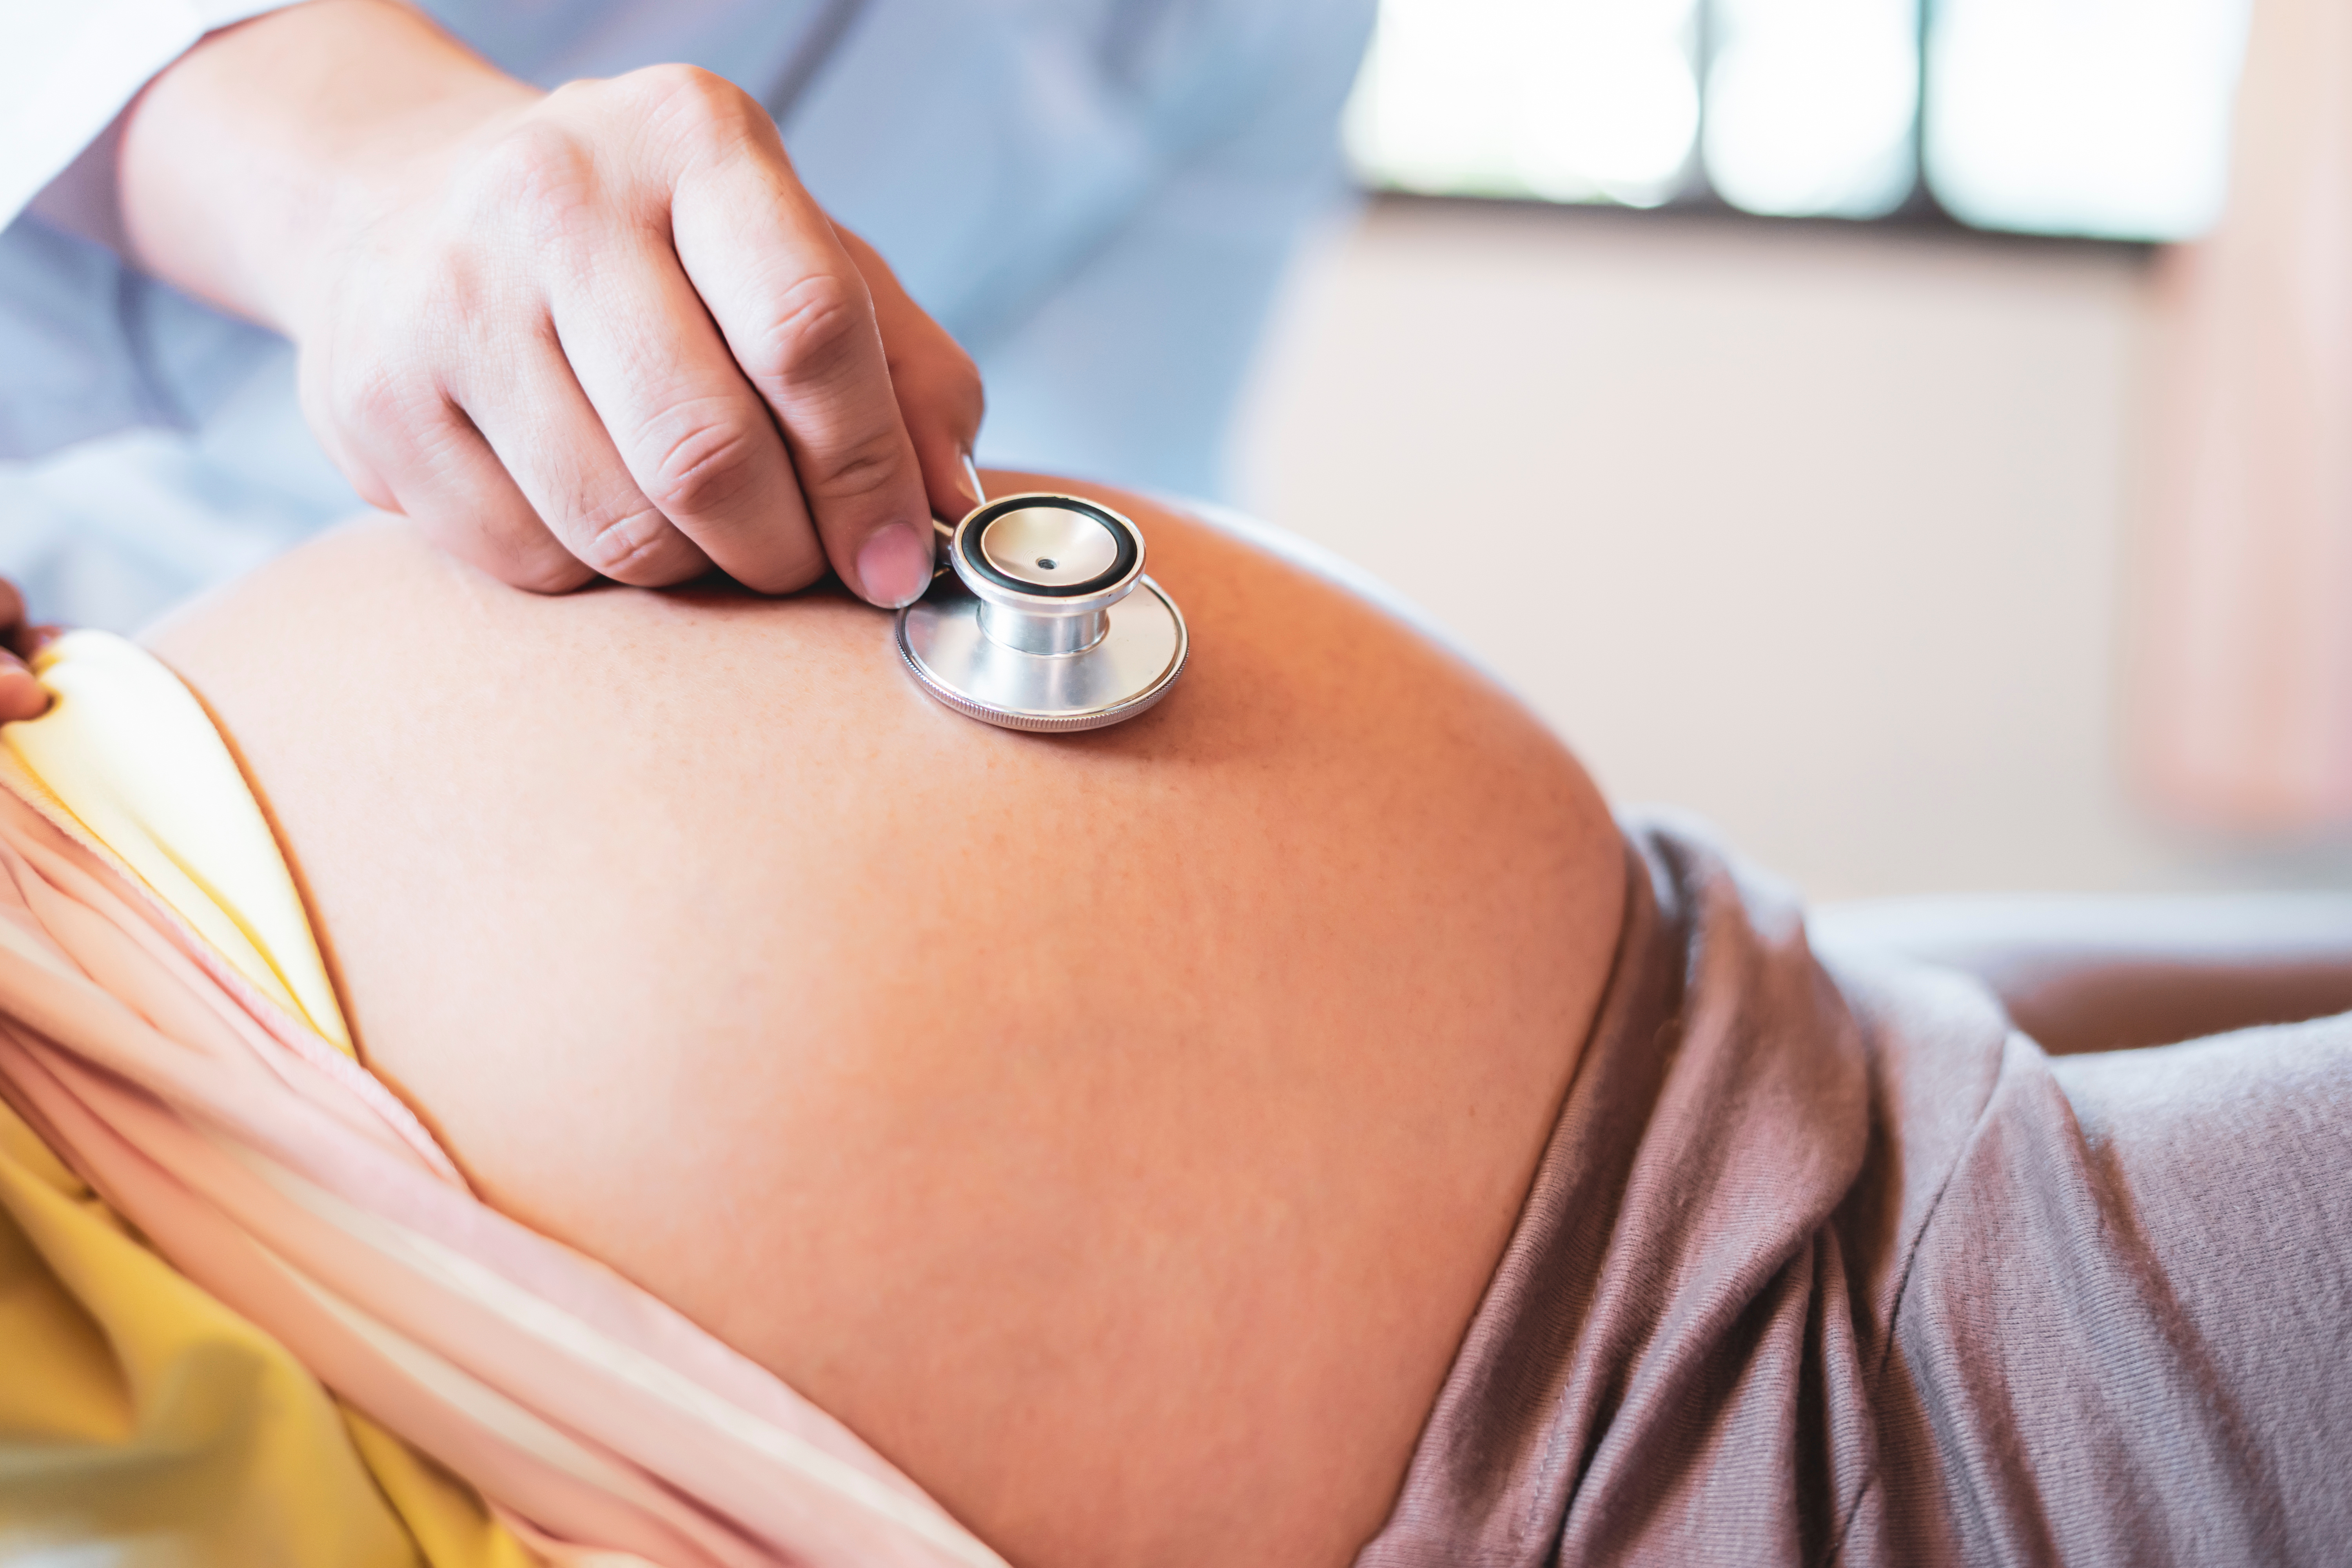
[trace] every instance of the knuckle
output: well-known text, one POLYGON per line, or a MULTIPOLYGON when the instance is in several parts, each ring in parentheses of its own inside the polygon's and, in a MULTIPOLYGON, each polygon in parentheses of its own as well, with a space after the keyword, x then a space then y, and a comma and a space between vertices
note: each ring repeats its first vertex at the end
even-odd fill
POLYGON ((885 429, 831 452, 821 464, 803 464, 803 478, 808 490, 829 500, 853 500, 883 491, 905 478, 911 457, 901 436, 894 429, 885 429))
POLYGON ((701 517, 735 509, 756 490, 762 474, 761 432, 737 416, 724 415, 713 419, 690 419, 684 433, 670 442, 651 466, 647 496, 661 511, 674 518, 701 517))
POLYGON ((948 375, 951 388, 962 409, 977 417, 984 412, 985 403, 984 381, 976 363, 960 345, 952 345, 954 350, 948 375))
POLYGON ((645 68, 626 77, 626 85, 652 122, 691 152, 733 151, 758 124, 766 124, 765 117, 747 93, 728 79, 702 68, 681 64, 664 64, 645 68))
POLYGON ((585 520, 584 537, 577 553, 589 571, 615 581, 640 585, 660 585, 691 574, 697 563, 661 512, 651 506, 635 506, 610 518, 585 520))
POLYGON ((591 566, 559 551, 551 550, 519 558, 507 557, 492 574, 514 587, 536 594, 552 595, 569 593, 585 585, 596 574, 591 566))
POLYGON ((393 422, 399 404, 389 375, 381 364, 370 364, 356 368, 346 367, 324 379, 322 401, 329 423, 341 432, 362 433, 373 432, 393 422))
POLYGON ((564 125, 535 117, 507 131, 478 153, 467 183, 463 232, 478 232, 483 222, 523 225, 530 231, 541 234, 568 232, 595 204, 597 176, 594 149, 564 125))
POLYGON ((776 319, 758 348, 767 373, 789 388, 797 383, 830 380, 850 365, 862 347, 875 336, 865 295, 848 279, 833 273, 817 272, 802 277, 786 289, 776 319))
POLYGON ((919 341, 916 350, 891 357, 890 371, 895 384, 909 391, 923 403, 953 418, 977 421, 985 410, 984 383, 975 363, 962 347, 942 331, 919 341))
POLYGON ((443 351, 475 343, 502 318, 500 304, 510 296, 509 279, 494 276, 494 268, 465 240, 454 240, 443 245, 429 273, 418 285, 417 343, 443 351))
POLYGON ((687 109, 709 109, 722 106, 740 92, 733 84, 709 69, 690 64, 672 62, 651 65, 632 72, 628 79, 657 101, 677 104, 687 109))
POLYGON ((964 430, 976 431, 985 417, 985 392, 983 381, 973 361, 958 347, 934 374, 930 387, 938 405, 952 424, 964 430))
POLYGON ((535 594, 556 595, 571 591, 589 582, 594 574, 534 523, 509 518, 507 527, 498 527, 480 512, 430 507, 410 511, 411 519, 429 542, 510 586, 535 594))
POLYGON ((410 445, 409 435, 422 420, 406 377, 387 360, 372 358, 346 366, 326 381, 323 402, 329 422, 340 433, 367 438, 373 444, 410 445))
POLYGON ((808 586, 824 575, 829 564, 821 548, 812 541, 802 548, 778 551, 774 559, 730 570, 732 576, 757 593, 774 595, 790 594, 808 586))

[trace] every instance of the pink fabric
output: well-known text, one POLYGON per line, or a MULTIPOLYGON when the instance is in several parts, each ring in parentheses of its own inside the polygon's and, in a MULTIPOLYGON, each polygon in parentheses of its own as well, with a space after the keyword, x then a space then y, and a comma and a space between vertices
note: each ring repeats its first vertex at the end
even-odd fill
POLYGON ((1000 1561, 856 1436, 763 1371, 603 1266, 514 1223, 479 1203, 422 1124, 378 1080, 236 977, 185 925, 62 823, 0 789, 0 1094, 176 1268, 280 1340, 336 1394, 469 1481, 544 1547, 625 1552, 661 1565, 991 1563, 1000 1561))

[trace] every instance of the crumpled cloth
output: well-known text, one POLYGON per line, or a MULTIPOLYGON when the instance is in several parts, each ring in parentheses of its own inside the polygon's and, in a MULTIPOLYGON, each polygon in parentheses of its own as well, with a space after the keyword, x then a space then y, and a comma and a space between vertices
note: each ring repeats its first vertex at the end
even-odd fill
POLYGON ((0 1218, 1 1331, 0 1549, 133 1542, 181 1560, 489 1563, 542 1559, 621 1566, 999 1564, 1000 1560, 885 1460, 789 1387, 608 1269, 488 1208, 415 1117, 355 1059, 289 876, 230 756, 194 698, 153 659, 120 639, 85 631, 47 648, 35 667, 57 700, 48 716, 0 730, 0 1218))
POLYGON ((1665 817, 1630 821, 1627 917, 1611 983, 1520 1219, 1418 1444, 1399 1503, 1358 1568, 1532 1568, 1544 1563, 2342 1563, 2352 1543, 2352 1016, 2109 1055, 2049 1058, 1972 979, 1941 970, 1818 959, 1795 898, 1727 854, 1696 824, 1665 817))

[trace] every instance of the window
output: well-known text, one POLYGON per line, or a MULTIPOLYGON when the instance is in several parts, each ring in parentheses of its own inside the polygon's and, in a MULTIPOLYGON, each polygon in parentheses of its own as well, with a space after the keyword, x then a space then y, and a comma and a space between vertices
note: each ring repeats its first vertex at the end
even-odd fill
POLYGON ((1764 215, 1867 218, 1905 211, 1941 211, 1983 228, 2135 239, 2193 236, 2217 216, 2225 186, 2229 122, 2248 0, 1382 0, 1379 30, 1348 117, 1349 153, 1372 188, 1633 206, 1717 205, 1764 215))

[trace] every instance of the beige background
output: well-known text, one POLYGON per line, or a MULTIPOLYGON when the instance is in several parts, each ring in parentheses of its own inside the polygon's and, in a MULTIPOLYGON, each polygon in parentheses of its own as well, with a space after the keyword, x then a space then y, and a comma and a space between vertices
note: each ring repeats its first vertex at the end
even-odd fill
POLYGON ((1667 800, 1706 813, 1748 852, 1824 897, 1962 889, 2127 889, 2331 880, 2348 865, 2338 847, 2200 841, 2155 824, 2127 797, 2116 731, 2149 312, 2146 261, 2128 250, 1923 233, 1401 200, 1376 205, 1299 276, 1241 426, 1238 476, 1244 504, 1365 564, 1429 609, 1570 737, 1619 800, 1667 800))

